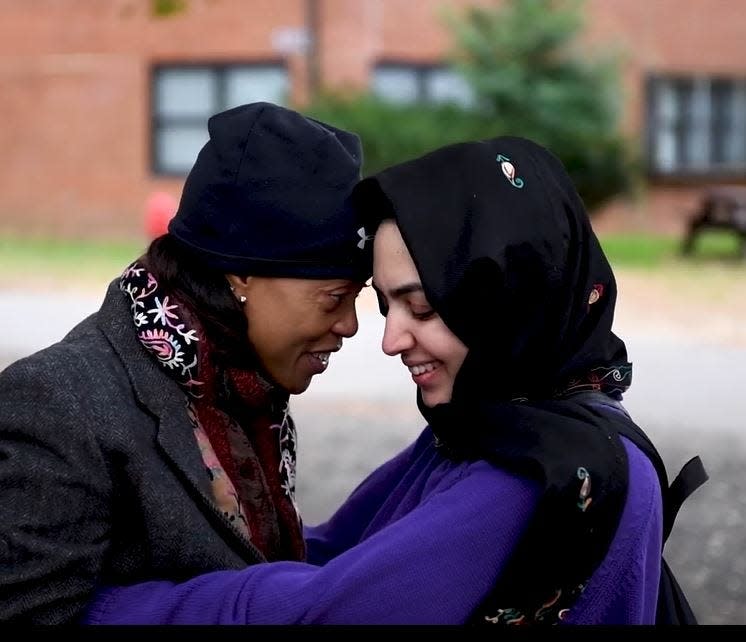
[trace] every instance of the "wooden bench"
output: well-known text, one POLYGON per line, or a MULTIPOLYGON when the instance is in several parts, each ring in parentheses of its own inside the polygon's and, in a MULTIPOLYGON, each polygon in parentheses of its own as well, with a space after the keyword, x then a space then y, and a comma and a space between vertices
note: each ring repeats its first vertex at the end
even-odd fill
POLYGON ((695 239, 699 233, 706 229, 724 229, 736 233, 740 239, 740 253, 742 258, 746 259, 746 186, 721 186, 708 189, 703 195, 700 207, 691 220, 682 247, 683 254, 691 254, 694 248, 695 239))

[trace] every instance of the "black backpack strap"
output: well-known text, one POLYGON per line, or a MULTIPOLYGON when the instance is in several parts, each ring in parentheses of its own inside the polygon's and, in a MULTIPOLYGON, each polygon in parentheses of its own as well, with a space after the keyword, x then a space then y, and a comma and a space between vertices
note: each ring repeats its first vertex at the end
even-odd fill
POLYGON ((661 571, 658 601, 656 609, 656 625, 698 625, 697 620, 684 593, 665 559, 661 557, 661 571))
MULTIPOLYGON (((639 448, 643 451, 653 464, 658 474, 661 485, 663 500, 663 543, 667 541, 679 511, 683 503, 689 496, 709 479, 708 475, 699 456, 695 456, 684 465, 672 483, 668 484, 665 466, 657 450, 644 432, 630 420, 629 424, 625 422, 617 427, 618 432, 629 439, 639 448)), ((610 399, 612 403, 607 405, 617 408, 629 416, 621 405, 610 399)))
POLYGON ((650 459, 659 477, 663 499, 663 543, 667 541, 678 513, 684 501, 708 480, 708 475, 699 456, 695 456, 685 464, 673 482, 669 485, 665 466, 657 450, 651 441, 641 428, 634 423, 622 404, 603 393, 597 392, 581 392, 572 397, 591 406, 608 408, 625 416, 629 421, 621 422, 616 426, 617 432, 632 441, 650 459))
MULTIPOLYGON (((694 625, 698 624, 697 620, 685 595, 665 559, 661 557, 661 573, 659 585, 659 594, 656 612, 656 625, 694 625)), ((664 546, 670 534, 677 515, 682 504, 692 493, 707 481, 708 476, 699 456, 695 456, 685 464, 664 495, 663 510, 663 540, 664 546)))
MULTIPOLYGON (((672 484, 668 484, 665 466, 656 448, 641 428, 635 424, 623 406, 603 393, 593 392, 584 392, 572 396, 583 397, 582 401, 593 407, 608 408, 626 417, 629 421, 619 422, 616 426, 617 432, 630 440, 649 458, 655 469, 659 478, 662 493, 663 509, 663 545, 667 541, 678 513, 684 501, 697 489, 707 481, 708 476, 699 456, 695 456, 684 465, 672 484)), ((686 597, 665 559, 661 556, 661 570, 656 617, 656 625, 696 625, 697 621, 686 597)))
POLYGON ((667 540, 682 504, 690 495, 707 481, 709 477, 699 456, 695 456, 685 464, 668 489, 664 503, 664 521, 663 542, 667 540))

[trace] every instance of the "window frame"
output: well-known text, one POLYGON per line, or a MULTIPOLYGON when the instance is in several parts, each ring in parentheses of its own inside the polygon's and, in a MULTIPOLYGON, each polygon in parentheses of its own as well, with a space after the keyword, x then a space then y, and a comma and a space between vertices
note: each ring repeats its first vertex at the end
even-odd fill
POLYGON ((164 178, 184 178, 189 171, 173 170, 162 166, 162 161, 158 156, 158 134, 169 125, 201 126, 206 128, 208 119, 213 115, 227 109, 227 79, 229 72, 237 70, 263 70, 267 69, 283 71, 287 80, 288 95, 292 89, 289 66, 286 60, 281 58, 265 58, 267 59, 245 61, 241 60, 219 61, 202 60, 176 61, 161 61, 151 64, 149 76, 149 125, 148 156, 151 175, 164 178), (212 113, 198 116, 159 116, 157 100, 159 81, 165 71, 205 69, 215 78, 215 88, 212 95, 213 103, 212 113))
MULTIPOLYGON (((435 105, 440 104, 445 104, 450 101, 441 101, 433 100, 429 94, 428 83, 428 75, 434 72, 451 71, 458 76, 458 73, 452 64, 444 61, 411 61, 400 59, 384 58, 374 62, 371 69, 372 78, 371 91, 376 98, 387 100, 387 96, 382 96, 376 93, 373 87, 376 72, 382 68, 398 70, 413 71, 416 75, 417 98, 411 102, 401 102, 400 104, 412 105, 421 104, 435 105)), ((456 102, 459 106, 466 108, 468 104, 456 102)), ((467 102, 474 102, 473 94, 467 102)))
POLYGON ((746 109, 742 114, 740 122, 731 122, 723 134, 722 114, 717 113, 714 87, 718 85, 729 85, 732 100, 746 102, 746 77, 737 75, 715 74, 696 74, 655 72, 645 76, 645 109, 644 132, 645 156, 648 176, 660 182, 681 183, 708 183, 712 181, 742 179, 746 174, 746 109), (662 83, 669 83, 672 87, 690 85, 691 92, 682 117, 681 102, 678 106, 679 112, 674 123, 669 125, 673 129, 677 147, 681 146, 685 139, 680 132, 684 129, 689 137, 706 139, 707 162, 699 167, 681 160, 682 152, 677 149, 675 162, 670 171, 658 165, 656 157, 661 141, 661 122, 659 97, 662 83), (742 136, 742 145, 738 159, 732 163, 715 161, 717 136, 716 131, 719 127, 722 139, 727 140, 729 130, 742 136), (706 96, 706 104, 702 108, 703 113, 692 115, 696 101, 706 96), (692 121, 698 117, 702 120, 699 127, 692 127, 692 121))

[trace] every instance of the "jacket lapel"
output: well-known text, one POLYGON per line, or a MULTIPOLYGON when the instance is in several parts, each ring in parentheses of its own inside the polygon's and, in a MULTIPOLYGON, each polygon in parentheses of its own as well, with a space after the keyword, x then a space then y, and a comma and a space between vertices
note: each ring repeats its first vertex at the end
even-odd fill
POLYGON ((119 280, 115 279, 108 287, 106 296, 98 315, 98 326, 107 338, 126 370, 136 397, 157 419, 157 442, 163 453, 176 469, 187 487, 196 492, 203 509, 219 517, 219 522, 241 543, 244 557, 253 562, 265 561, 264 556, 223 517, 213 498, 211 486, 192 426, 187 414, 187 397, 176 381, 169 377, 141 344, 137 338, 128 300, 119 288, 119 280))

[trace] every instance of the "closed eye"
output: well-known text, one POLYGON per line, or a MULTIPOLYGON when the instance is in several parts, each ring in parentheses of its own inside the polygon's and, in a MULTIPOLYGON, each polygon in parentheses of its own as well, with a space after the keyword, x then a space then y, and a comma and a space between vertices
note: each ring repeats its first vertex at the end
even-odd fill
POLYGON ((419 312, 413 310, 412 313, 413 317, 418 320, 421 321, 427 320, 434 317, 436 313, 434 309, 430 309, 425 311, 419 312))
POLYGON ((335 307, 339 305, 344 301, 348 299, 354 304, 355 299, 358 297, 362 288, 355 288, 353 289, 345 289, 347 290, 328 292, 327 295, 333 300, 333 304, 335 307))

